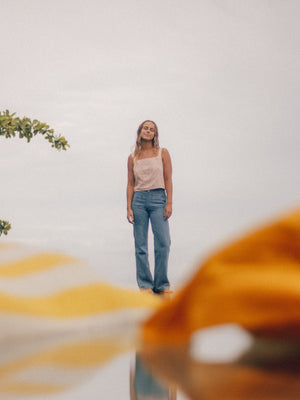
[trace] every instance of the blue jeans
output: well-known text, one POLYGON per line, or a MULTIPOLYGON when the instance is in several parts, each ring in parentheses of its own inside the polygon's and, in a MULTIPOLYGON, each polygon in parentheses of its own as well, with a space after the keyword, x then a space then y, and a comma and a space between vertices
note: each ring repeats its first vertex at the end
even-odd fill
POLYGON ((133 194, 132 208, 134 216, 134 229, 135 249, 136 261, 137 283, 140 288, 150 288, 154 291, 159 293, 170 286, 167 275, 169 251, 171 242, 170 238, 168 221, 164 219, 164 210, 166 203, 166 194, 164 189, 156 189, 147 191, 138 191, 133 194), (150 270, 148 256, 148 232, 149 220, 150 218, 154 241, 155 264, 154 273, 154 280, 150 270))

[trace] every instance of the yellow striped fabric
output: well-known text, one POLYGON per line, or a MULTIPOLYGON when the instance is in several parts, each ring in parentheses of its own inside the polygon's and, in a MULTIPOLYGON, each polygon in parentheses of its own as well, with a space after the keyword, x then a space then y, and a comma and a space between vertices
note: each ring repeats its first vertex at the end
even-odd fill
POLYGON ((77 259, 58 253, 42 252, 34 248, 5 243, 0 245, 0 399, 9 396, 23 400, 24 396, 55 393, 64 390, 86 378, 104 363, 116 355, 133 348, 141 324, 160 304, 159 298, 133 290, 118 288, 101 281, 92 269, 77 259))

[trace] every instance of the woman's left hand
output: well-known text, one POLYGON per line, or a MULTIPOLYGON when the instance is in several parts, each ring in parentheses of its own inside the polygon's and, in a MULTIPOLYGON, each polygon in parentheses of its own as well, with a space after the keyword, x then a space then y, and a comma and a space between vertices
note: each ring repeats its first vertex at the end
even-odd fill
POLYGON ((167 220, 172 214, 172 204, 169 204, 167 203, 164 210, 164 219, 167 220))

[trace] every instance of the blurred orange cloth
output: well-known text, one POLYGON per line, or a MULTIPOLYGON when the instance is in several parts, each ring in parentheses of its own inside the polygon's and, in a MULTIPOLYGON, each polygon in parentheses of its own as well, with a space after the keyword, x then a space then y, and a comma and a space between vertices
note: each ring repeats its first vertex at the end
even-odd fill
POLYGON ((143 325, 143 337, 146 341, 156 343, 178 343, 187 341, 193 332, 205 327, 228 323, 235 323, 257 335, 300 339, 300 209, 258 230, 251 233, 227 246, 214 254, 201 264, 196 274, 191 280, 173 299, 169 301, 161 308, 143 325))

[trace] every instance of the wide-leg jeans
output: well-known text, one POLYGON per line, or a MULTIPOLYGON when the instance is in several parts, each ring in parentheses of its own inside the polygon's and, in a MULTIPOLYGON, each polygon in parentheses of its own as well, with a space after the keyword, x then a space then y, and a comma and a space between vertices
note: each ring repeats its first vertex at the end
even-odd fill
POLYGON ((164 189, 156 189, 147 191, 138 191, 134 193, 132 203, 132 208, 134 216, 134 230, 137 284, 141 288, 150 288, 157 293, 169 288, 170 284, 167 275, 169 254, 171 241, 170 237, 168 220, 164 220, 164 210, 166 203, 166 194, 164 189), (149 221, 150 219, 154 240, 154 254, 155 258, 154 275, 154 280, 150 270, 148 254, 148 233, 149 221))

